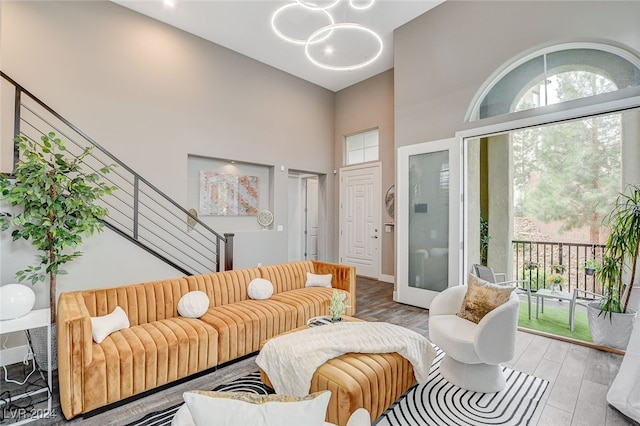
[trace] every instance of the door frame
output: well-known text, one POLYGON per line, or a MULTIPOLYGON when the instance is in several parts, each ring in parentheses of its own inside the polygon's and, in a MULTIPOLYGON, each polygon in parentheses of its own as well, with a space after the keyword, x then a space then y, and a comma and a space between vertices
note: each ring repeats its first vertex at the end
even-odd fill
MULTIPOLYGON (((464 226, 463 240, 468 242, 467 225, 469 219, 468 208, 467 190, 466 186, 468 178, 466 174, 468 158, 467 140, 493 136, 526 128, 556 123, 598 115, 610 114, 640 108, 640 95, 592 104, 590 98, 585 98, 569 102, 573 105, 569 107, 560 104, 537 108, 532 110, 511 113, 503 117, 499 117, 498 121, 491 119, 480 120, 467 123, 466 128, 455 133, 461 147, 464 162, 461 179, 464 186, 463 190, 463 208, 462 212, 464 226)), ((467 284, 468 275, 471 271, 471 267, 466 249, 462 253, 463 276, 461 276, 460 285, 467 284)), ((640 91, 634 88, 635 93, 640 91)))
MULTIPOLYGON (((345 253, 345 241, 342 235, 342 231, 344 226, 343 204, 343 196, 345 196, 345 190, 343 179, 343 172, 348 171, 362 169, 369 169, 378 168, 378 177, 376 182, 374 182, 375 186, 374 191, 378 196, 380 201, 382 201, 382 162, 378 161, 350 165, 339 168, 338 172, 339 182, 339 194, 338 209, 339 213, 338 230, 339 251, 338 255, 341 263, 345 253)), ((377 267, 376 273, 374 278, 379 280, 381 275, 382 249, 381 240, 379 236, 378 241, 377 257, 376 261, 377 267)), ((382 202, 378 203, 379 212, 376 225, 381 235, 382 217, 382 202)))
MULTIPOLYGON (((291 262, 291 244, 295 244, 297 257, 292 260, 308 260, 307 251, 307 221, 308 211, 307 188, 306 181, 310 179, 316 180, 318 185, 316 202, 318 226, 318 236, 320 236, 322 231, 322 224, 323 212, 321 208, 321 182, 322 176, 318 174, 306 172, 290 171, 287 177, 288 192, 291 189, 292 181, 295 181, 295 189, 296 195, 294 199, 289 192, 288 194, 289 212, 288 210, 290 225, 289 234, 287 238, 287 257, 291 262), (293 202, 296 204, 296 211, 298 213, 293 216, 290 208, 293 202)), ((323 252, 320 240, 318 237, 317 250, 317 257, 319 261, 323 252)))
POLYGON ((462 215, 463 207, 462 203, 464 198, 462 183, 462 138, 455 137, 447 139, 438 140, 400 147, 397 151, 396 178, 397 186, 396 197, 396 226, 397 230, 396 269, 396 288, 394 294, 394 301, 428 309, 432 300, 439 292, 430 290, 414 288, 409 286, 409 175, 409 156, 442 151, 449 151, 449 228, 448 233, 449 243, 448 278, 447 287, 453 287, 461 284, 464 260, 462 239, 464 234, 464 221, 462 215))
POLYGON ((303 249, 300 236, 303 231, 302 215, 300 213, 302 210, 302 204, 301 195, 302 191, 301 179, 298 174, 289 174, 287 178, 288 204, 289 226, 287 238, 287 255, 288 261, 297 260, 301 260, 303 249), (295 198, 292 197, 292 192, 295 192, 295 198), (295 253, 292 257, 292 248, 295 253), (294 211, 291 210, 293 206, 294 211))
POLYGON ((301 180, 302 191, 304 195, 304 214, 303 237, 303 260, 319 260, 320 215, 319 202, 320 204, 320 187, 319 176, 315 175, 304 175, 301 180), (314 236, 309 233, 311 228, 309 219, 311 214, 315 214, 315 219, 316 231, 314 236), (313 254, 310 254, 310 249, 313 245, 310 240, 312 237, 316 237, 315 246, 316 251, 315 255, 315 259, 312 258, 313 254), (311 197, 309 194, 310 182, 315 182, 315 196, 311 197))

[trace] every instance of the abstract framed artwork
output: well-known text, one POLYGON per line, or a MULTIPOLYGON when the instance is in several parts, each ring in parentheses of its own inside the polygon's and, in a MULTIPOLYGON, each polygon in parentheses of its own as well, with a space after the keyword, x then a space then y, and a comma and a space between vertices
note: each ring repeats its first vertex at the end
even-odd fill
POLYGON ((212 171, 200 171, 199 211, 201 215, 218 216, 257 216, 258 212, 259 190, 259 180, 257 176, 236 175, 230 174, 220 173, 212 171))

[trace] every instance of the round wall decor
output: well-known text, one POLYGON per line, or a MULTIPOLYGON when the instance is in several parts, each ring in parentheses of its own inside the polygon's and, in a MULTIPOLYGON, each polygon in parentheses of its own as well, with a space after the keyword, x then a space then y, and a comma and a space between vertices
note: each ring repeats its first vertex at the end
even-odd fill
POLYGON ((270 211, 265 209, 265 210, 260 211, 257 216, 257 220, 260 225, 264 227, 266 227, 270 225, 273 221, 273 213, 270 211))
POLYGON ((392 185, 388 190, 385 196, 385 207, 387 212, 390 217, 394 218, 395 208, 395 185, 392 185))

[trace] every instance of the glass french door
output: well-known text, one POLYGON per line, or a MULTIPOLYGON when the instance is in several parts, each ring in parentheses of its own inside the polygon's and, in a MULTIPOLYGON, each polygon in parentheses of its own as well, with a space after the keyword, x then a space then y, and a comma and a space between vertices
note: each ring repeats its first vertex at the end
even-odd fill
POLYGON ((398 148, 397 165, 397 218, 396 222, 398 249, 397 254, 396 301, 428 309, 433 298, 446 288, 460 284, 461 233, 460 158, 460 142, 456 139, 448 139, 398 148))

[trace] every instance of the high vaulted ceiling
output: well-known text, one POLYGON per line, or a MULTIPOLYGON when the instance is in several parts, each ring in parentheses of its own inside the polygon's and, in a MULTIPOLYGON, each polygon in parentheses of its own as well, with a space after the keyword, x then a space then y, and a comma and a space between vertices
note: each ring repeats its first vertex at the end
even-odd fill
MULTIPOLYGON (((329 10, 336 23, 355 22, 374 30, 381 36, 383 43, 382 54, 372 64, 359 69, 347 71, 327 70, 311 63, 305 54, 305 46, 284 41, 275 34, 271 26, 272 15, 279 7, 297 0, 198 0, 173 0, 174 6, 168 6, 161 0, 111 0, 121 5, 230 49, 330 90, 337 91, 361 81, 393 67, 393 30, 436 6, 445 0, 376 0, 371 8, 364 10, 357 10, 350 6, 349 0, 341 0, 329 10)), ((356 37, 351 36, 340 39, 341 47, 350 42, 354 51, 358 48, 355 44, 362 41, 356 37)), ((295 18, 295 22, 286 22, 284 18, 278 18, 278 23, 302 26, 301 19, 295 18)), ((368 3, 364 0, 351 0, 356 4, 368 3)))

